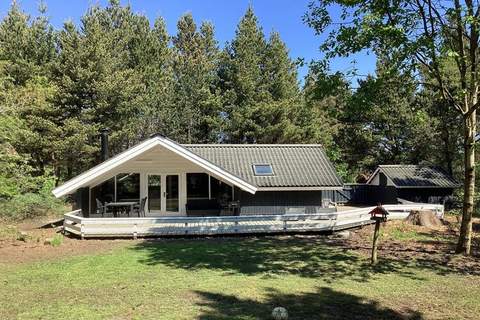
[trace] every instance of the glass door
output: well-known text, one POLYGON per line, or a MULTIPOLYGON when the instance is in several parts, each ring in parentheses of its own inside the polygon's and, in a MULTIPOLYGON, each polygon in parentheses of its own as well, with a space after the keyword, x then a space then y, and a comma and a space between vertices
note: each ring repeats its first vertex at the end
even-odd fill
POLYGON ((165 201, 164 201, 166 206, 165 211, 170 213, 173 212, 178 212, 179 210, 179 176, 177 175, 166 175, 165 182, 166 182, 165 189, 166 190, 165 195, 165 201))
POLYGON ((154 213, 160 213, 162 210, 162 183, 161 175, 149 175, 147 176, 148 206, 148 211, 154 213))

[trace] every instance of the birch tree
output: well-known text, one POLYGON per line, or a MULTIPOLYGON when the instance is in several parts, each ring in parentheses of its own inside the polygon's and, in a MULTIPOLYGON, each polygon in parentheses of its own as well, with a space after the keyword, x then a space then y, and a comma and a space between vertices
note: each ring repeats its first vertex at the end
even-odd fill
POLYGON ((470 254, 472 235, 472 215, 474 211, 475 176, 475 154, 476 114, 480 104, 478 97, 479 84, 478 77, 478 49, 480 5, 478 1, 467 0, 463 1, 456 0, 452 2, 425 0, 374 0, 370 1, 356 0, 325 0, 311 2, 304 18, 307 24, 314 28, 318 34, 327 33, 328 35, 321 47, 326 53, 328 57, 349 55, 366 49, 388 51, 390 57, 400 69, 410 68, 414 70, 425 69, 433 81, 421 85, 433 87, 440 92, 442 99, 461 116, 461 124, 463 128, 464 174, 464 191, 462 221, 456 253, 470 254), (442 62, 448 58, 455 58, 455 74, 460 84, 460 90, 454 90, 448 80, 450 76, 442 67, 442 62), (330 11, 333 5, 341 6, 341 13, 337 22, 330 11))

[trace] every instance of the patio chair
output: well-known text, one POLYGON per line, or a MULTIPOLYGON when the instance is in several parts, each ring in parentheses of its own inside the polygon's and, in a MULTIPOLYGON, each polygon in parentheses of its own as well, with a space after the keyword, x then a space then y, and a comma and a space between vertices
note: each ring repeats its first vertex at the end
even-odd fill
POLYGON ((149 197, 145 197, 141 199, 140 204, 134 207, 135 212, 137 213, 138 217, 145 217, 145 207, 147 202, 147 198, 149 197))
POLYGON ((96 212, 97 214, 101 214, 102 216, 103 218, 106 210, 106 206, 103 204, 102 203, 97 197, 96 200, 96 205, 97 207, 96 212))

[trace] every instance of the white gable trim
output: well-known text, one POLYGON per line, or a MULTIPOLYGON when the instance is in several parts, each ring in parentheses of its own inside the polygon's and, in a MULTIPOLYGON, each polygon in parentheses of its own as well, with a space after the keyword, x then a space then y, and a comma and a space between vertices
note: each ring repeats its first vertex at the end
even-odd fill
POLYGON ((309 186, 301 187, 294 186, 290 187, 258 187, 257 192, 264 191, 327 191, 329 190, 334 191, 343 190, 343 186, 326 186, 322 187, 318 186, 309 186))
POLYGON ((370 183, 373 179, 378 173, 380 171, 380 167, 377 167, 375 171, 374 171, 366 182, 366 184, 370 184, 370 183))
POLYGON ((394 187, 399 188, 391 178, 384 172, 380 166, 379 166, 369 178, 366 183, 367 184, 371 184, 372 181, 375 177, 377 175, 380 173, 383 173, 387 179, 394 187))
POLYGON ((56 198, 72 193, 79 188, 86 186, 98 176, 106 173, 112 170, 122 164, 151 149, 156 146, 161 146, 179 155, 201 167, 207 171, 220 177, 230 183, 249 193, 253 194, 257 191, 257 187, 245 181, 221 168, 202 158, 192 152, 172 141, 163 137, 157 136, 149 139, 129 149, 106 161, 98 165, 57 187, 52 192, 56 198))

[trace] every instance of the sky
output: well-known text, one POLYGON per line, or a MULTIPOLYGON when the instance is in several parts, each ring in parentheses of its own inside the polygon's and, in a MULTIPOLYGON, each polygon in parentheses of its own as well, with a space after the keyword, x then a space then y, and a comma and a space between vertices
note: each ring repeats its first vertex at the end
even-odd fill
MULTIPOLYGON (((191 13, 197 22, 206 20, 212 22, 215 28, 215 34, 221 48, 234 37, 236 26, 250 4, 251 4, 267 37, 271 31, 278 31, 289 49, 292 59, 303 58, 305 62, 322 59, 323 54, 318 50, 324 36, 315 35, 314 31, 302 22, 302 17, 307 10, 307 6, 310 0, 155 0, 121 0, 122 4, 129 3, 135 12, 146 15, 152 23, 156 17, 161 16, 165 19, 169 33, 173 35, 176 31, 176 23, 182 14, 191 13)), ((85 13, 88 7, 96 4, 105 5, 108 0, 43 0, 47 7, 47 13, 54 27, 60 29, 65 21, 72 20, 78 24, 81 16, 85 13)), ((361 75, 375 72, 375 56, 367 53, 362 53, 348 58, 337 58, 330 62, 331 70, 345 72, 355 67, 361 75)), ((38 12, 39 0, 17 0, 23 10, 34 17, 38 12)), ((0 18, 6 15, 12 2, 8 0, 0 0, 0 18)), ((299 80, 302 81, 308 70, 308 66, 304 66, 299 69, 299 80)), ((352 84, 356 85, 356 78, 351 78, 352 84)))

